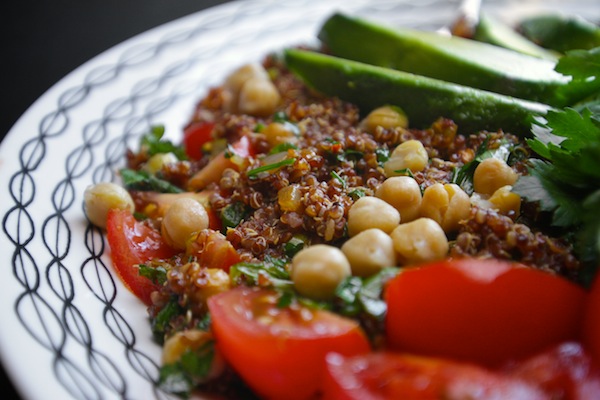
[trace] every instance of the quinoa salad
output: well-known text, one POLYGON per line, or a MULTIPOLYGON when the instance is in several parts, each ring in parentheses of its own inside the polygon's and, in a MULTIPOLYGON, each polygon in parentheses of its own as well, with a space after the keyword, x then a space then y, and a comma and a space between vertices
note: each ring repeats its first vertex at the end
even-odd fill
MULTIPOLYGON (((557 365, 545 351, 553 346, 575 346, 587 380, 574 384, 583 390, 600 389, 600 374, 581 345, 579 326, 585 302, 590 261, 580 250, 571 230, 553 225, 552 216, 527 189, 532 173, 532 159, 541 159, 529 131, 465 129, 449 115, 432 115, 428 124, 413 123, 410 114, 397 104, 385 103, 369 109, 322 91, 291 70, 283 53, 272 53, 259 62, 240 65, 199 100, 178 144, 163 138, 164 127, 156 126, 126 153, 126 167, 120 171, 122 184, 101 183, 85 190, 86 214, 93 224, 106 229, 117 276, 148 306, 149 328, 163 349, 163 367, 157 384, 166 391, 186 396, 198 391, 233 398, 361 398, 335 396, 352 391, 339 382, 351 375, 365 387, 383 385, 353 375, 339 365, 365 355, 405 357, 394 361, 431 379, 430 389, 390 392, 406 397, 436 393, 433 398, 461 398, 475 394, 451 385, 466 378, 479 399, 527 393, 526 398, 549 398, 557 392, 533 372, 535 362, 557 365), (538 290, 517 285, 498 302, 508 309, 535 314, 500 323, 511 329, 537 330, 540 334, 523 346, 498 344, 498 356, 489 342, 481 344, 490 354, 477 348, 484 327, 474 340, 462 332, 480 332, 478 315, 457 319, 464 329, 453 333, 441 332, 445 339, 455 334, 447 350, 412 340, 410 330, 398 320, 415 327, 414 337, 435 337, 436 327, 428 328, 391 304, 410 303, 409 288, 444 301, 444 292, 411 284, 410 272, 436 266, 450 269, 475 262, 501 274, 531 272, 532 288, 542 276, 538 290), (430 359, 452 372, 441 374, 423 360, 430 359), (541 338, 554 326, 561 327, 546 343, 541 338), (556 322, 528 327, 527 320, 556 322), (333 343, 313 349, 318 339, 333 343), (522 299, 543 299, 532 306, 522 299), (551 279, 547 290, 541 294, 545 279, 551 279), (400 278, 408 281, 400 291, 400 278)), ((495 293, 490 278, 481 278, 482 293, 495 293)), ((374 372, 393 363, 371 360, 374 372)), ((297 50, 329 54, 329 47, 297 50)), ((473 289, 458 282, 455 290, 465 293, 473 289)), ((416 312, 434 323, 428 308, 416 312)), ((415 383, 417 373, 404 378, 415 383)), ((441 307, 438 314, 454 312, 441 307)))

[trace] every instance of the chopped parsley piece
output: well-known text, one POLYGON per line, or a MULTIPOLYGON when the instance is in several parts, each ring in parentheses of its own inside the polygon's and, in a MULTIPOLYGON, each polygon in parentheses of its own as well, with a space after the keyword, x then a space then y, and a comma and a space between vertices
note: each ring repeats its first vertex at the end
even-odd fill
POLYGON ((167 270, 162 266, 151 266, 144 264, 140 264, 138 274, 149 279, 154 283, 159 285, 163 285, 167 280, 167 270))
POLYGON ((134 170, 125 168, 120 170, 120 173, 125 187, 129 190, 152 191, 163 193, 181 193, 185 191, 165 180, 159 178, 143 170, 134 170))
POLYGON ((244 262, 233 265, 230 270, 230 277, 232 282, 237 285, 241 285, 245 284, 253 286, 270 287, 282 289, 291 289, 293 285, 284 260, 280 260, 267 257, 263 263, 246 263, 244 262))
POLYGON ((141 147, 150 155, 172 153, 180 160, 186 160, 187 158, 184 147, 175 145, 169 140, 163 138, 165 132, 165 128, 163 125, 152 126, 150 132, 142 136, 140 140, 141 147))
POLYGON ((210 372, 215 352, 214 346, 214 342, 210 341, 199 348, 195 350, 189 350, 185 351, 177 362, 162 366, 160 370, 159 381, 160 387, 166 391, 188 397, 197 384, 203 382, 210 372))
POLYGON ((360 198, 365 196, 367 194, 363 191, 365 190, 357 189, 355 189, 348 193, 348 194, 354 201, 358 200, 360 198))
POLYGON ((269 152, 269 154, 275 154, 279 153, 284 152, 290 149, 298 149, 298 147, 297 146, 293 144, 288 142, 284 142, 277 145, 272 148, 269 152))
POLYGON ((151 322, 151 326, 154 338, 157 342, 161 344, 164 342, 165 334, 168 332, 171 325, 171 321, 176 317, 183 314, 185 311, 179 304, 176 297, 173 297, 156 315, 151 322))
POLYGON ((235 202, 228 205, 221 210, 220 216, 223 226, 223 230, 225 231, 229 228, 233 228, 239 225, 249 214, 249 209, 244 203, 240 202, 235 202))
POLYGON ((341 314, 349 316, 357 316, 361 314, 365 315, 379 322, 382 322, 387 309, 385 302, 382 298, 382 294, 385 283, 398 274, 399 269, 395 267, 390 267, 382 270, 378 273, 368 278, 361 278, 357 276, 352 276, 343 281, 336 289, 336 308, 341 314))
POLYGON ((304 248, 307 244, 307 238, 303 235, 297 234, 292 237, 289 241, 284 244, 284 251, 287 257, 291 258, 298 252, 304 248))
POLYGON ((478 148, 474 157, 473 160, 465 164, 459 168, 455 168, 451 178, 451 182, 458 185, 469 195, 473 193, 473 176, 478 165, 484 160, 490 158, 497 158, 508 163, 512 153, 520 154, 515 145, 503 140, 497 148, 490 150, 487 137, 478 148))

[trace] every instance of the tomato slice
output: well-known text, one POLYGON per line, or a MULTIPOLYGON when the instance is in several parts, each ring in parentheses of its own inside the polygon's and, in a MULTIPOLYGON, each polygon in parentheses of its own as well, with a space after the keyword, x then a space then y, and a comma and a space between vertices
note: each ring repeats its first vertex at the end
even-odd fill
POLYGON ((213 139, 211 135, 215 124, 211 122, 196 122, 188 125, 184 130, 183 142, 186 154, 190 158, 194 160, 198 160, 203 156, 202 146, 213 139))
POLYGON ((217 231, 210 229, 206 229, 196 234, 194 239, 189 242, 186 249, 186 254, 197 256, 199 264, 204 267, 211 268, 219 268, 229 272, 230 267, 235 264, 240 262, 241 258, 233 246, 224 235, 217 231))
POLYGON ((131 212, 124 210, 114 210, 109 211, 106 229, 108 243, 111 249, 111 257, 117 273, 124 284, 139 298, 147 305, 151 304, 150 294, 158 288, 152 281, 145 277, 139 275, 137 265, 145 263, 153 259, 166 259, 176 254, 176 251, 167 245, 162 238, 160 232, 145 224, 136 220, 131 212))
POLYGON ((588 295, 583 330, 584 342, 590 352, 594 358, 595 362, 600 366, 600 273, 597 273, 594 282, 588 295))
POLYGON ((385 296, 388 306, 386 321, 386 337, 392 349, 474 362, 494 366, 510 359, 521 359, 560 342, 577 339, 580 333, 586 290, 557 276, 541 271, 497 260, 461 259, 442 261, 402 272, 388 284, 385 296))
POLYGON ((333 353, 328 354, 326 358, 327 363, 325 379, 323 400, 373 400, 396 399, 525 399, 532 400, 549 398, 539 388, 516 377, 494 372, 473 364, 390 352, 380 352, 348 357, 333 353))
POLYGON ((278 307, 279 295, 272 290, 244 287, 239 287, 207 299, 217 346, 225 358, 256 393, 269 399, 308 399, 319 392, 324 371, 326 354, 332 351, 347 355, 361 354, 369 351, 370 347, 367 339, 357 322, 323 310, 313 309, 297 304, 285 307, 278 307))
POLYGON ((594 399, 600 394, 600 369, 592 363, 591 357, 585 351, 581 344, 574 342, 566 342, 553 347, 539 354, 535 355, 512 367, 509 373, 530 383, 534 384, 544 390, 551 399, 579 400, 594 399))

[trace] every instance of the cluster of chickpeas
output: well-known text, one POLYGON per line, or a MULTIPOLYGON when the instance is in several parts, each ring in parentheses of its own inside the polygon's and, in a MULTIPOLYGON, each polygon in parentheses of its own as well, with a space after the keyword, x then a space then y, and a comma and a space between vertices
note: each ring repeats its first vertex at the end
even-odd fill
MULTIPOLYGON (((458 231, 461 221, 468 218, 472 204, 482 207, 498 209, 502 213, 518 213, 521 198, 510 190, 519 176, 502 160, 494 158, 485 159, 476 168, 473 180, 474 194, 470 197, 460 186, 450 183, 438 183, 428 186, 423 192, 415 179, 406 175, 407 170, 414 172, 423 171, 429 163, 428 153, 419 140, 409 140, 397 146, 383 167, 387 178, 377 189, 375 195, 358 199, 348 211, 347 225, 349 238, 341 248, 327 245, 312 246, 298 252, 292 260, 291 277, 298 292, 308 297, 325 300, 332 297, 338 284, 350 275, 365 277, 372 276, 385 267, 401 265, 414 265, 445 258, 449 250, 448 235, 458 231)), ((397 108, 383 107, 372 112, 362 123, 363 129, 372 132, 380 126, 387 128, 407 125, 407 120, 397 108)))

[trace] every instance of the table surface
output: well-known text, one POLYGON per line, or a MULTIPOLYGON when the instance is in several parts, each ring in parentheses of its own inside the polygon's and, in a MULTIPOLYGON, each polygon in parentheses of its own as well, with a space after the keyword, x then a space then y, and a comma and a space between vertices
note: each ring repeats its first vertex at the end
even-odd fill
MULTIPOLYGON (((200 10, 226 2, 226 0, 89 0, 84 1, 66 0, 46 0, 28 1, 5 1, 0 8, 0 37, 2 53, 0 64, 1 89, 0 140, 4 137, 13 125, 35 100, 67 74, 96 55, 127 39, 156 26, 200 10)), ((0 368, 0 397, 7 400, 20 398, 7 377, 4 368, 0 368)))

